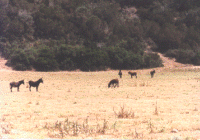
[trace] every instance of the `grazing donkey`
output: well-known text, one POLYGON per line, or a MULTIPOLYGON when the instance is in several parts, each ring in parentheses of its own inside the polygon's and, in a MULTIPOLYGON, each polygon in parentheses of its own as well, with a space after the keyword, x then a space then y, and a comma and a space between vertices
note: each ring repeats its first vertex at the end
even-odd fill
POLYGON ((112 86, 111 85, 115 88, 116 86, 119 87, 119 83, 118 79, 114 79, 110 81, 108 85, 108 88, 112 86))
POLYGON ((151 77, 152 79, 155 73, 155 70, 151 70, 153 71, 150 71, 151 77))
POLYGON ((34 82, 35 81, 29 81, 29 89, 31 92, 31 86, 34 87, 36 87, 36 91, 38 91, 38 87, 40 83, 43 83, 43 81, 41 77, 39 80, 34 82))
POLYGON ((122 78, 122 73, 120 68, 118 75, 121 77, 119 78, 122 78))
POLYGON ((135 72, 130 72, 130 71, 127 73, 131 75, 131 79, 133 75, 134 76, 137 78, 137 73, 135 72))
POLYGON ((12 93, 12 87, 17 87, 17 91, 19 92, 19 86, 22 84, 24 84, 24 80, 20 80, 22 81, 15 82, 11 82, 10 85, 10 89, 12 93))

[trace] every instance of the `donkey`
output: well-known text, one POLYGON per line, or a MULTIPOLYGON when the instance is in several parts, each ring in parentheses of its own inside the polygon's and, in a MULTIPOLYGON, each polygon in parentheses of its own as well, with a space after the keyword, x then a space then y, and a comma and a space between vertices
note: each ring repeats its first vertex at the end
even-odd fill
POLYGON ((131 75, 131 79, 133 75, 134 76, 137 78, 137 73, 135 72, 130 72, 130 71, 127 73, 131 75))
POLYGON ((36 87, 36 91, 38 91, 38 87, 40 83, 43 83, 43 81, 41 77, 39 80, 34 82, 35 81, 29 81, 29 89, 31 92, 31 86, 34 87, 36 87))
POLYGON ((121 77, 119 78, 122 78, 122 73, 120 68, 118 75, 121 77))
POLYGON ((15 82, 11 82, 10 85, 10 89, 12 93, 12 87, 17 87, 17 91, 19 92, 19 86, 22 84, 24 84, 24 80, 20 80, 22 81, 15 82))
POLYGON ((118 79, 113 79, 109 82, 108 87, 108 88, 112 86, 111 85, 115 88, 116 86, 119 87, 119 83, 118 79))
POLYGON ((153 71, 150 71, 151 77, 152 79, 155 73, 155 70, 151 70, 153 71))

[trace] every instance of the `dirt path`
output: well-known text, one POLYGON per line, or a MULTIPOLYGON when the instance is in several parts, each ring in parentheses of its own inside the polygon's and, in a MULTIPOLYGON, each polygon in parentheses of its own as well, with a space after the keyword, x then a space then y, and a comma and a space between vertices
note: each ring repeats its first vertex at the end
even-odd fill
POLYGON ((165 57, 162 53, 152 51, 151 47, 149 46, 148 46, 145 52, 148 53, 157 53, 160 57, 163 62, 164 67, 157 68, 157 70, 160 69, 158 70, 167 69, 165 68, 170 69, 186 69, 184 68, 188 69, 191 69, 200 68, 200 66, 195 66, 191 64, 183 64, 175 61, 177 60, 174 58, 165 57))
POLYGON ((162 60, 163 62, 164 67, 167 68, 172 68, 181 67, 185 67, 188 65, 180 63, 174 61, 176 60, 174 58, 172 59, 169 58, 164 56, 163 54, 159 53, 158 54, 162 60))
POLYGON ((163 54, 159 53, 158 54, 162 60, 163 62, 164 67, 162 68, 157 68, 160 69, 167 69, 165 68, 170 69, 199 69, 200 67, 200 66, 195 66, 191 64, 183 64, 175 61, 177 60, 174 58, 165 57, 163 54))
POLYGON ((145 52, 148 53, 157 53, 159 55, 163 62, 164 67, 161 68, 178 68, 178 67, 180 68, 185 67, 190 65, 188 65, 176 62, 174 61, 176 61, 175 58, 172 58, 166 57, 162 54, 161 53, 152 51, 150 46, 148 46, 145 52))
POLYGON ((6 65, 7 60, 3 59, 5 58, 0 57, 0 70, 12 70, 12 68, 7 66, 6 65))

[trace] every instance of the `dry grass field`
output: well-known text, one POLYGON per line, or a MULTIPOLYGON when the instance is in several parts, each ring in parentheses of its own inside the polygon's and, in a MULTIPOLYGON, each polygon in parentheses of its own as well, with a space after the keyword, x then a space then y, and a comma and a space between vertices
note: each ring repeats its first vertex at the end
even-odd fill
POLYGON ((118 76, 118 71, 82 72, 34 72, 28 71, 22 72, 18 72, 10 70, 1 70, 0 73, 0 123, 1 127, 0 134, 0 138, 34 138, 38 139, 49 138, 64 138, 69 139, 98 138, 143 139, 200 139, 200 69, 179 69, 157 68, 154 78, 150 78, 149 70, 137 70, 138 74, 138 78, 131 78, 127 71, 123 71, 123 76, 121 80, 118 76), (39 93, 33 87, 31 93, 27 86, 29 80, 37 80, 42 77, 44 82, 39 85, 39 93), (13 81, 17 81, 25 79, 25 85, 20 85, 20 92, 17 92, 17 88, 13 88, 13 92, 10 92, 9 83, 13 81), (114 78, 119 78, 119 88, 108 88, 108 82, 114 78))

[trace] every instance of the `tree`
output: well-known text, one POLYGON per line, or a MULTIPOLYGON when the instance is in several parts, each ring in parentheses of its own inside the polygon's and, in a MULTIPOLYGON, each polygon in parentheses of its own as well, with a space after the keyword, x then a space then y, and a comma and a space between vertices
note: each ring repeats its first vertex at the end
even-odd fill
POLYGON ((87 25, 86 30, 87 30, 85 34, 89 40, 90 39, 91 41, 98 42, 99 42, 103 40, 105 35, 104 32, 105 26, 104 28, 104 23, 96 16, 91 16, 86 22, 86 27, 87 25))
POLYGON ((125 7, 126 6, 130 7, 130 6, 145 7, 149 7, 149 5, 150 5, 155 1, 153 0, 114 0, 119 3, 120 3, 121 7, 125 7))
POLYGON ((100 49, 83 48, 82 50, 82 54, 79 58, 79 60, 78 65, 79 65, 81 70, 86 71, 104 70, 108 67, 110 66, 110 61, 107 53, 104 51, 100 49))
POLYGON ((51 50, 48 46, 44 46, 39 50, 38 54, 38 58, 37 56, 34 66, 35 69, 39 71, 53 71, 58 70, 58 64, 56 60, 55 59, 55 54, 54 56, 53 50, 51 50))
POLYGON ((157 54, 151 53, 144 55, 144 67, 149 68, 151 68, 163 66, 162 61, 160 58, 161 57, 157 54))
POLYGON ((177 30, 176 26, 175 26, 171 24, 165 24, 162 29, 159 33, 156 40, 154 41, 157 42, 159 44, 158 47, 159 50, 161 51, 165 51, 171 49, 176 49, 180 47, 184 36, 179 30, 177 30))
POLYGON ((68 26, 69 25, 71 24, 68 24, 67 19, 63 10, 57 7, 53 8, 54 7, 41 6, 39 11, 35 13, 33 17, 34 17, 35 25, 36 27, 35 32, 35 36, 48 39, 50 38, 59 40, 60 39, 67 37, 68 29, 69 29, 68 26))
POLYGON ((62 44, 58 49, 56 52, 55 58, 59 66, 59 69, 62 70, 75 70, 77 67, 77 63, 75 62, 76 56, 77 58, 76 53, 77 53, 75 48, 72 48, 74 47, 68 45, 68 46, 64 44, 62 44))
POLYGON ((11 66, 14 68, 12 69, 19 70, 26 70, 31 68, 31 64, 29 60, 29 56, 26 54, 24 50, 20 49, 16 49, 10 57, 9 62, 8 60, 7 65, 11 66))

